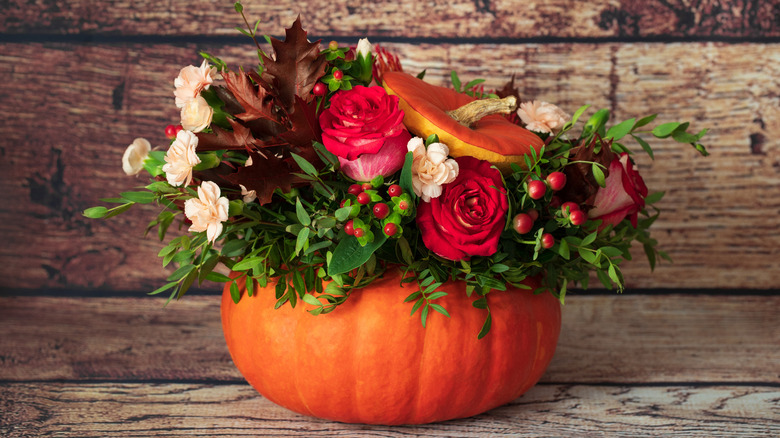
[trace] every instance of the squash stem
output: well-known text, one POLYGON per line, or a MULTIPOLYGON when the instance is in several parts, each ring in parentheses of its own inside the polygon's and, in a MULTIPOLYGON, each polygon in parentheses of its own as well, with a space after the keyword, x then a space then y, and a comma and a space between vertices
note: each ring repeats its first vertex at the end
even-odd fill
POLYGON ((496 114, 508 114, 516 110, 517 104, 517 99, 513 96, 509 96, 501 99, 483 99, 474 101, 451 111, 446 111, 449 116, 464 126, 470 127, 485 116, 496 114))

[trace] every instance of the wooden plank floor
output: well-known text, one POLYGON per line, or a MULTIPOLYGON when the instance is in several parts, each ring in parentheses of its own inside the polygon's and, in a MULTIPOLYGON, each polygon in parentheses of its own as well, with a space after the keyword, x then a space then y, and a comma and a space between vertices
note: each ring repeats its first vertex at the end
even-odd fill
POLYGON ((191 296, 164 309, 160 299, 119 297, 0 296, 0 435, 4 437, 55 436, 61 437, 232 436, 645 436, 778 436, 780 429, 780 296, 771 293, 750 295, 630 294, 571 296, 564 308, 563 330, 555 358, 540 384, 514 402, 476 417, 423 426, 387 427, 341 424, 298 415, 270 403, 248 386, 232 365, 220 331, 218 295, 191 296))

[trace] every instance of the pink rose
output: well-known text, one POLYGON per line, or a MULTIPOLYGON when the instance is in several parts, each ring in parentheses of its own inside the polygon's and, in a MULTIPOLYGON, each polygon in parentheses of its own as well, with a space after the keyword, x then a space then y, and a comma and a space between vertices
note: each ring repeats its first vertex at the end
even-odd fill
POLYGON ((441 196, 419 204, 416 220, 425 246, 439 256, 451 260, 467 259, 472 256, 490 256, 497 251, 499 238, 504 228, 508 206, 508 201, 500 172, 488 162, 467 156, 455 158, 459 169, 458 177, 452 182, 443 185, 441 196))
POLYGON ((647 195, 648 191, 641 176, 636 170, 632 161, 626 153, 622 153, 619 157, 614 158, 609 167, 609 173, 605 181, 605 187, 599 189, 593 201, 594 208, 587 213, 591 219, 599 219, 603 221, 601 227, 609 225, 616 225, 628 216, 633 226, 637 227, 638 213, 645 205, 644 199, 647 195))
POLYGON ((328 150, 339 158, 342 172, 349 177, 359 181, 368 181, 379 175, 388 176, 403 168, 407 142, 412 138, 403 124, 404 112, 399 108, 397 96, 389 96, 383 88, 378 86, 370 87, 357 86, 350 90, 339 92, 331 98, 330 107, 320 115, 319 121, 323 131, 323 143, 328 150))

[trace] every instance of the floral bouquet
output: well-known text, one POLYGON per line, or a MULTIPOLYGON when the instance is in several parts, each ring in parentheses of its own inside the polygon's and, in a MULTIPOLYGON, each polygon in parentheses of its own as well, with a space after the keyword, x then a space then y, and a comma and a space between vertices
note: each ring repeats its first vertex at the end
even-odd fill
MULTIPOLYGON (((656 115, 608 125, 609 110, 599 110, 578 127, 587 105, 570 115, 551 103, 521 99, 511 79, 501 90, 485 91, 479 79, 463 84, 453 70, 451 88, 436 87, 404 72, 396 55, 363 39, 354 47, 309 42, 298 18, 282 41, 267 37, 274 55, 265 54, 252 28, 241 31, 254 40, 260 63, 250 71, 232 70, 221 59, 204 52, 202 65, 184 67, 174 82, 175 105, 181 109, 181 124, 165 128, 171 143, 166 151, 152 150, 149 142, 139 137, 127 149, 122 159, 124 171, 131 176, 145 170, 153 179, 145 188, 106 200, 119 206, 90 208, 83 213, 92 218, 109 218, 137 204, 157 203, 161 209, 146 231, 156 228, 161 241, 174 220, 186 225, 191 234, 175 237, 159 253, 164 266, 177 265, 166 284, 151 294, 170 291, 170 299, 181 297, 196 281, 228 282, 234 302, 240 300, 237 280, 244 278, 248 294, 276 279, 277 307, 305 301, 313 314, 329 313, 392 267, 404 271, 403 281, 417 285, 406 299, 413 313, 421 309, 423 326, 430 309, 448 316, 446 308, 436 303, 438 286, 449 280, 464 280, 477 308, 488 309, 488 293, 513 285, 522 288, 525 277, 541 277, 541 289, 562 300, 571 284, 587 287, 591 270, 606 288, 622 288, 621 262, 630 258, 629 247, 635 241, 643 246, 651 266, 668 255, 657 249, 647 230, 660 214, 654 205, 664 193, 649 193, 624 141, 632 140, 653 157, 646 135, 689 143, 706 155, 699 141, 706 131, 687 133, 688 123, 665 123, 648 130, 656 115), (234 273, 230 277, 214 270, 220 263, 234 273)), ((480 337, 490 329, 489 313, 480 337)))
POLYGON ((104 200, 118 206, 87 208, 85 216, 107 219, 137 204, 157 204, 159 212, 146 231, 156 229, 161 242, 174 222, 189 229, 160 249, 163 266, 175 266, 165 285, 150 294, 169 293, 169 301, 206 280, 225 283, 222 304, 223 329, 235 363, 253 385, 273 401, 303 413, 344 421, 392 424, 430 422, 473 415, 514 399, 537 381, 551 359, 560 329, 560 306, 570 286, 587 287, 592 271, 605 287, 623 289, 622 262, 631 258, 630 245, 641 244, 653 268, 658 257, 667 259, 647 230, 660 214, 654 205, 664 193, 650 193, 633 161, 627 139, 653 157, 648 137, 671 138, 707 154, 699 142, 706 131, 687 133, 688 123, 665 123, 649 128, 656 115, 609 124, 609 111, 601 109, 585 119, 586 105, 569 114, 553 104, 520 97, 513 78, 499 90, 485 90, 481 79, 463 83, 453 71, 450 87, 434 86, 404 71, 397 55, 362 38, 354 48, 309 41, 298 18, 282 40, 265 37, 273 53, 266 53, 244 16, 248 29, 241 31, 255 41, 259 64, 248 71, 231 69, 220 58, 204 52, 202 65, 184 67, 174 81, 175 105, 181 109, 181 122, 164 129, 171 142, 166 150, 152 150, 149 142, 139 137, 126 150, 122 162, 127 175, 149 172, 152 181, 142 189, 104 200), (365 318, 351 303, 372 303, 365 318), (407 315, 419 312, 421 324, 407 324, 407 315), (343 387, 355 388, 354 400, 344 399, 343 387), (426 326, 432 310, 442 319, 426 326), (352 338, 357 329, 367 346, 352 338), (444 333, 462 337, 446 341, 444 333), (470 312, 485 312, 473 320, 470 312))

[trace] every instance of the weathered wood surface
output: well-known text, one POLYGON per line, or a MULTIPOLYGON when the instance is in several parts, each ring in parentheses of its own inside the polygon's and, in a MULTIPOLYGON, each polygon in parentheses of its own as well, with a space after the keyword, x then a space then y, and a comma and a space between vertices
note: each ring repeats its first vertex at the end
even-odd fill
MULTIPOLYGON (((260 20, 260 32, 278 34, 301 14, 308 29, 315 35, 361 35, 412 38, 451 37, 463 38, 614 37, 780 37, 780 5, 774 1, 756 0, 632 1, 628 0, 584 2, 565 0, 526 2, 515 0, 458 0, 423 2, 412 0, 373 2, 311 1, 247 1, 243 5, 249 21, 260 20)), ((106 4, 92 0, 40 1, 8 0, 0 8, 0 32, 61 34, 100 33, 128 35, 236 35, 235 27, 244 24, 228 2, 218 5, 208 0, 162 2, 149 0, 130 1, 122 0, 106 4)))
POLYGON ((711 386, 666 386, 650 387, 575 385, 538 385, 514 402, 472 418, 419 426, 375 426, 335 423, 299 415, 272 404, 246 385, 96 383, 69 383, 16 383, 0 385, 4 414, 0 419, 0 434, 7 438, 41 436, 73 437, 224 436, 264 436, 463 437, 611 436, 616 437, 658 436, 675 437, 776 437, 780 432, 780 390, 776 387, 711 386))
MULTIPOLYGON (((405 69, 415 73, 427 67, 429 82, 446 84, 450 69, 457 68, 463 78, 489 77, 487 87, 498 87, 514 72, 523 96, 555 102, 571 113, 584 102, 613 110, 616 120, 658 112, 660 121, 690 121, 695 129, 711 127, 705 141, 713 156, 700 159, 690 148, 667 141, 655 142, 657 162, 637 153, 640 169, 652 191, 668 192, 661 206, 665 213, 654 226, 656 239, 677 262, 662 265, 652 274, 639 250, 635 261, 624 268, 629 288, 712 288, 759 289, 776 288, 780 262, 780 101, 780 44, 723 44, 719 43, 631 44, 397 44, 387 45, 403 54, 405 69)), ((0 138, 0 234, 5 238, 0 254, 3 287, 16 289, 55 288, 97 288, 129 290, 154 290, 165 277, 155 256, 161 246, 153 237, 140 238, 155 209, 146 207, 105 222, 84 219, 79 213, 104 198, 144 183, 124 176, 119 163, 124 148, 136 137, 146 137, 157 147, 164 145, 163 126, 178 121, 170 84, 181 66, 198 62, 197 50, 204 48, 221 54, 232 65, 252 63, 250 44, 235 47, 152 44, 81 45, 77 44, 0 44, 0 72, 6 84, 0 96, 0 119, 4 121, 0 138)))
MULTIPOLYGON (((571 296, 563 309, 563 327, 555 357, 542 381, 550 383, 610 383, 630 384, 760 382, 780 385, 780 326, 776 323, 780 310, 780 296, 747 296, 633 295, 620 296, 571 296)), ((231 361, 222 336, 219 312, 219 296, 190 296, 163 309, 163 300, 144 298, 100 298, 4 297, 0 299, 0 381, 97 379, 128 380, 178 379, 183 380, 236 382, 243 381, 231 361)), ((418 319, 410 317, 410 323, 419 323, 418 319)))

